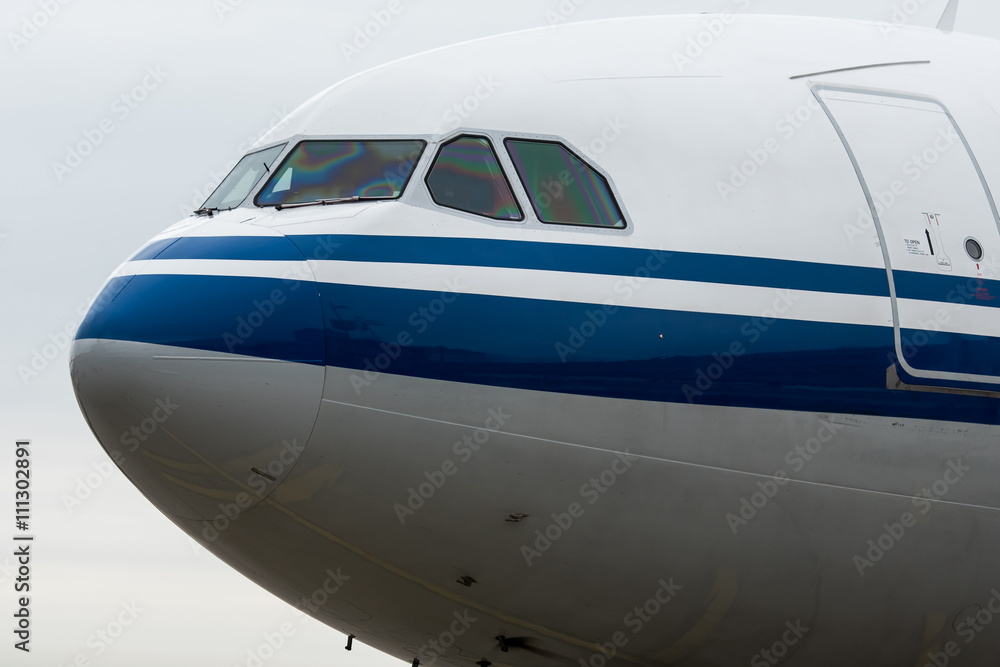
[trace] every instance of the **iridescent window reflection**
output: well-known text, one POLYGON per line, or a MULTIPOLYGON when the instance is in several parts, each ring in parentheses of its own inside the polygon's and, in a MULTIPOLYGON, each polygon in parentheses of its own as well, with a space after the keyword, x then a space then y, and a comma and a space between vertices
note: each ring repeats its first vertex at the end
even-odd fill
POLYGON ((427 178, 427 184, 433 199, 438 205, 499 220, 521 220, 523 215, 489 140, 473 136, 461 136, 443 145, 427 178))
POLYGON ((529 140, 508 139, 505 143, 538 218, 544 223, 621 228, 626 226, 625 220, 606 179, 560 143, 529 140))
POLYGON ((257 198, 258 206, 271 206, 306 203, 315 201, 357 198, 377 198, 392 199, 400 197, 426 144, 418 140, 335 140, 331 141, 307 141, 300 143, 274 173, 257 198))

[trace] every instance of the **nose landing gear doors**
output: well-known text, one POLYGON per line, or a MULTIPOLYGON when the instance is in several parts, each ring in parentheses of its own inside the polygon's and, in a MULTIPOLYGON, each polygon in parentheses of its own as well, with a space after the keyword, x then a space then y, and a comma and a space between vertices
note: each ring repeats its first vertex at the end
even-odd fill
POLYGON ((853 161, 871 209, 871 220, 877 233, 888 272, 893 311, 897 362, 904 374, 931 384, 958 382, 1000 384, 1000 317, 1000 284, 993 272, 1000 254, 1000 215, 978 163, 952 114, 941 103, 928 98, 820 85, 812 89, 837 129, 853 161))

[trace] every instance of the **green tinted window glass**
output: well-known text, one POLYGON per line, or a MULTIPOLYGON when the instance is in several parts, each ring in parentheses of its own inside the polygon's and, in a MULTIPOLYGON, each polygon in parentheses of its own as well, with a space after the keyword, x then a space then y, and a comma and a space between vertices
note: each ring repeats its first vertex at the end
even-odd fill
POLYGON ((363 198, 379 198, 392 199, 400 197, 425 145, 424 141, 376 140, 360 141, 339 140, 335 141, 306 141, 299 144, 273 174, 257 199, 258 206, 288 205, 326 199, 363 198))
POLYGON ((270 168, 275 160, 284 148, 285 144, 246 155, 234 168, 203 205, 203 209, 213 208, 220 210, 226 210, 236 207, 242 202, 270 168))
POLYGON ((462 136, 442 146, 427 178, 427 184, 433 200, 439 205, 499 220, 521 220, 523 216, 489 141, 482 137, 462 136))
POLYGON ((626 225, 623 215, 605 178, 560 143, 509 139, 505 143, 534 209, 540 220, 545 223, 622 228, 626 225))

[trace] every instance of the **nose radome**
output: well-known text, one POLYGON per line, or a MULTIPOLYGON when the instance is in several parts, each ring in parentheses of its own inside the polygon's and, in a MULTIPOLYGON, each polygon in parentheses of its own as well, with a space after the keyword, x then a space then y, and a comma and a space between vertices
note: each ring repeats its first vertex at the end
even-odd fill
POLYGON ((318 291, 304 258, 286 237, 278 236, 189 237, 180 239, 143 264, 139 275, 129 275, 128 266, 107 284, 81 326, 71 352, 71 375, 81 409, 106 452, 137 487, 164 512, 177 518, 211 520, 251 508, 273 491, 291 471, 308 441, 319 410, 324 378, 323 325, 318 291))

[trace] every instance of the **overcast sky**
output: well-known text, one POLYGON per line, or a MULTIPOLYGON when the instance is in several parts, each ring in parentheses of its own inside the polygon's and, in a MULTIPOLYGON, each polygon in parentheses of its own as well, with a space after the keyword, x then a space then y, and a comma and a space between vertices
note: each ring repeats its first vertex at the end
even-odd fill
MULTIPOLYGON (((67 343, 80 319, 79 312, 110 272, 137 247, 201 202, 246 146, 315 92, 353 73, 402 56, 473 37, 546 25, 551 12, 562 12, 571 22, 614 15, 742 9, 758 13, 793 12, 891 21, 896 5, 919 8, 905 19, 915 25, 934 25, 947 0, 789 0, 499 0, 401 0, 402 11, 367 48, 347 57, 341 45, 389 1, 231 0, 175 0, 157 3, 122 0, 5 0, 0 20, 0 129, 3 149, 0 176, 6 195, 0 219, 0 274, 3 308, 0 326, 0 516, 12 516, 14 440, 33 439, 34 487, 33 652, 27 657, 14 650, 8 628, 15 600, 11 571, 13 547, 0 546, 0 612, 5 620, 0 665, 69 665, 81 655, 97 667, 215 667, 247 664, 248 654, 285 621, 294 622, 295 633, 267 665, 402 665, 396 660, 358 646, 353 653, 343 652, 344 636, 314 621, 298 619, 292 609, 216 560, 151 507, 109 462, 80 416, 67 374, 67 343), (123 614, 135 622, 109 646, 96 635, 123 614), (83 141, 94 143, 94 151, 77 161, 68 150, 83 141)), ((1000 38, 1000 6, 993 0, 963 0, 957 29, 1000 38)), ((13 526, 0 530, 0 543, 9 544, 13 526)))

